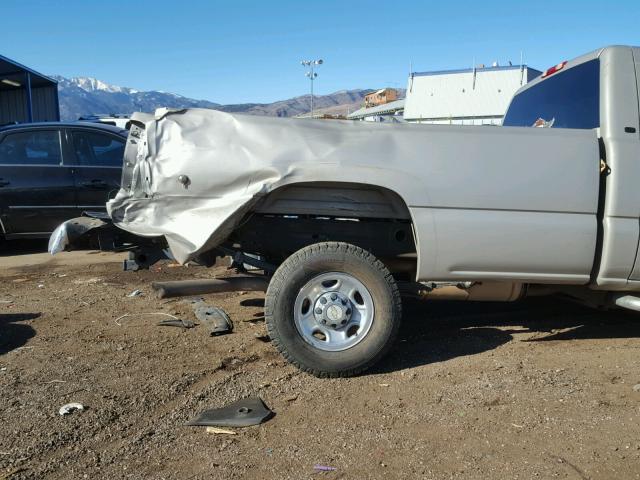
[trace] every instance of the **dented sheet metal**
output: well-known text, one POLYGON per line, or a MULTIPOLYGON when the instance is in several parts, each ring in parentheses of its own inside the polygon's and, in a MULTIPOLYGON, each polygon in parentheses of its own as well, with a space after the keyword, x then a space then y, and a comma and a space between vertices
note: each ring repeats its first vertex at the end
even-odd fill
MULTIPOLYGON (((595 246, 599 169, 599 154, 596 131, 585 130, 483 127, 289 119, 239 115, 203 109, 171 110, 162 109, 153 114, 136 114, 125 152, 122 188, 107 208, 116 226, 140 236, 165 236, 175 258, 182 263, 221 244, 247 212, 259 209, 265 196, 279 187, 305 183, 351 184, 393 192, 411 218, 417 247, 419 280, 525 279, 556 281, 559 277, 588 281, 595 246)), ((350 199, 335 198, 336 213, 350 199)), ((372 203, 367 207, 385 209, 383 203, 372 203)), ((364 211, 356 217, 369 218, 372 212, 364 211)), ((292 214, 288 211, 270 212, 277 214, 292 214)), ((327 189, 328 203, 334 201, 327 189)))
MULTIPOLYGON (((397 149, 391 136, 372 136, 371 127, 348 121, 306 121, 295 119, 278 119, 232 114, 202 109, 175 110, 159 109, 154 115, 137 113, 131 118, 134 122, 125 153, 123 188, 107 206, 110 216, 118 227, 141 236, 165 236, 177 261, 184 262, 201 252, 211 249, 225 239, 240 219, 258 199, 279 186, 287 183, 311 181, 351 181, 355 178, 377 184, 374 178, 389 174, 378 170, 371 159, 372 152, 386 149, 391 156, 397 149), (363 166, 369 175, 357 173, 363 166)), ((409 174, 395 173, 401 183, 409 174)))

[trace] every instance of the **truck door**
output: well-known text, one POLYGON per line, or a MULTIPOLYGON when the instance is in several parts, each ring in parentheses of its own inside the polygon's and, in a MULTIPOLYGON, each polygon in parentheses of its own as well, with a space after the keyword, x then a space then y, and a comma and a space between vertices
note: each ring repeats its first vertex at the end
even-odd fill
POLYGON ((59 224, 65 220, 73 217, 75 206, 74 186, 71 168, 63 162, 60 130, 51 128, 31 129, 8 131, 0 139, 0 204, 2 227, 6 236, 23 235, 46 236, 59 224))
MULTIPOLYGON (((633 124, 625 125, 624 130, 624 135, 626 141, 631 142, 632 146, 628 150, 633 157, 631 161, 636 165, 640 165, 640 112, 636 109, 632 109, 633 113, 635 110, 635 121, 633 124)), ((638 76, 640 73, 640 48, 632 48, 633 63, 635 68, 635 84, 638 97, 640 99, 640 80, 638 76)), ((629 280, 640 281, 640 251, 636 250, 636 255, 634 265, 629 280)), ((640 225, 638 225, 639 239, 640 240, 640 225)), ((640 217, 635 221, 640 223, 640 217)), ((640 211, 640 204, 637 209, 640 211)), ((640 241, 637 246, 640 247, 640 241)))

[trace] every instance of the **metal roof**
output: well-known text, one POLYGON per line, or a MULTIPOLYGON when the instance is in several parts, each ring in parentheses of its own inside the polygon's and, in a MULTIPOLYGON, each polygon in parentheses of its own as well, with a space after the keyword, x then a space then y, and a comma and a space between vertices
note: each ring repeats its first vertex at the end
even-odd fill
POLYGON ((531 71, 539 72, 537 73, 539 74, 543 73, 524 65, 511 65, 507 66, 494 66, 484 67, 468 68, 460 69, 442 70, 434 71, 418 72, 414 72, 410 75, 417 76, 423 76, 438 75, 449 74, 468 73, 472 73, 475 71, 478 73, 489 71, 519 70, 522 68, 527 68, 531 71))
POLYGON ((0 55, 0 89, 11 89, 24 87, 24 74, 28 72, 31 76, 31 84, 33 88, 45 86, 57 85, 57 81, 6 57, 0 55), (2 78, 19 83, 20 87, 5 84, 1 82, 2 78))
POLYGON ((404 114, 405 120, 413 121, 428 120, 450 120, 458 118, 502 117, 515 92, 523 85, 540 75, 540 71, 523 66, 508 66, 506 67, 496 67, 428 72, 409 76, 408 81, 404 114))
POLYGON ((356 119, 363 118, 368 116, 377 115, 381 115, 385 114, 394 113, 403 109, 405 103, 405 99, 400 99, 373 107, 366 108, 366 107, 361 108, 353 112, 346 117, 349 119, 356 119))

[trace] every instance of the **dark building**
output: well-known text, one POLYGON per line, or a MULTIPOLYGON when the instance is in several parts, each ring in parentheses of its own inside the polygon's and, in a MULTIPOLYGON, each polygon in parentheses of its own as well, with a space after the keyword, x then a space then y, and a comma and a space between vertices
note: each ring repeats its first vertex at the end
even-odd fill
POLYGON ((57 82, 31 69, 0 55, 0 125, 14 123, 20 123, 50 121, 56 121, 60 120, 57 82))

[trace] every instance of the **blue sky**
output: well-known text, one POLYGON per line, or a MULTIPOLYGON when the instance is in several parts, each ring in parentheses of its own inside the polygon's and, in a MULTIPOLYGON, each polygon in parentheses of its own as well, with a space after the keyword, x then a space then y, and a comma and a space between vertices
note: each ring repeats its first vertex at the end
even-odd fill
POLYGON ((521 50, 528 65, 541 69, 607 44, 640 44, 640 1, 545 0, 513 1, 492 0, 474 1, 306 1, 128 0, 0 0, 0 53, 44 73, 68 76, 92 76, 114 84, 145 90, 163 90, 222 103, 267 102, 308 93, 308 85, 300 59, 323 58, 315 91, 321 94, 351 88, 405 87, 410 62, 416 71, 469 67, 475 63, 519 61, 521 50))

